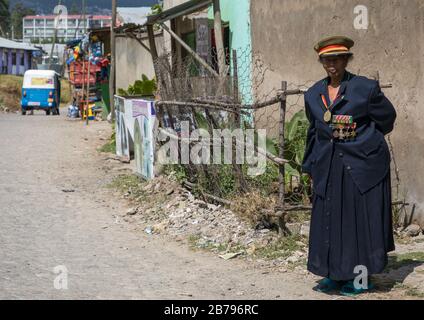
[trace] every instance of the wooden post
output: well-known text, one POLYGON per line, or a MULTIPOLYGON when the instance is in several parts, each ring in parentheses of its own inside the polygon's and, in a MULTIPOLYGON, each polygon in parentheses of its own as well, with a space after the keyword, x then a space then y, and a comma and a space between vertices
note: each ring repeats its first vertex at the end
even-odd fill
POLYGON ((82 67, 82 84, 81 97, 83 105, 82 109, 81 110, 81 115, 82 119, 83 119, 85 111, 85 59, 83 56, 82 67))
POLYGON ((206 69, 212 74, 216 76, 219 76, 219 74, 201 57, 184 42, 180 37, 163 23, 161 23, 162 28, 166 31, 183 47, 206 69))
POLYGON ((111 44, 111 60, 110 64, 109 85, 109 89, 111 117, 112 121, 116 120, 115 119, 115 107, 114 102, 115 86, 116 58, 115 37, 115 33, 114 29, 116 21, 116 13, 117 7, 116 0, 112 0, 112 13, 111 30, 110 34, 111 40, 110 38, 111 44))
POLYGON ((151 25, 147 25, 147 30, 148 34, 150 51, 152 56, 153 61, 155 64, 157 57, 158 59, 158 54, 155 41, 153 25, 149 24, 151 25))
MULTIPOLYGON (((284 159, 285 138, 284 134, 285 130, 286 100, 287 100, 286 89, 287 91, 287 82, 282 80, 281 88, 282 94, 280 102, 280 107, 279 130, 279 158, 284 159)), ((285 227, 285 203, 284 205, 285 197, 285 168, 284 163, 279 165, 279 210, 281 210, 280 216, 278 217, 279 233, 282 234, 286 232, 285 227)))
MULTIPOLYGON (((235 182, 236 184, 236 189, 243 192, 247 190, 247 184, 244 178, 242 169, 242 165, 236 163, 236 154, 237 142, 234 137, 233 146, 233 151, 232 155, 233 159, 233 169, 236 176, 235 182)), ((236 50, 232 50, 233 70, 233 89, 234 103, 239 104, 239 99, 238 78, 238 65, 237 54, 236 50)), ((242 121, 240 113, 239 114, 240 109, 239 108, 235 114, 234 112, 234 129, 238 128, 242 129, 242 121)))
POLYGON ((225 75, 225 50, 223 42, 222 24, 221 17, 220 0, 213 0, 214 22, 214 29, 216 45, 218 62, 219 74, 224 77, 225 75))
POLYGON ((88 57, 88 61, 87 82, 87 86, 86 103, 86 125, 90 124, 89 123, 89 116, 88 118, 89 110, 89 106, 90 88, 90 66, 91 64, 89 59, 91 51, 90 47, 89 46, 88 57))

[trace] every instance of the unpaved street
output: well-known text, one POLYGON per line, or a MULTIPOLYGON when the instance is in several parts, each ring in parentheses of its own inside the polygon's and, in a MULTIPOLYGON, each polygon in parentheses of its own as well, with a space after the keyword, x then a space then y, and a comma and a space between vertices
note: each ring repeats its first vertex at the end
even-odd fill
POLYGON ((121 219, 127 208, 123 198, 114 199, 106 187, 114 173, 104 155, 96 151, 96 147, 101 146, 110 134, 110 125, 105 122, 93 122, 88 127, 81 121, 70 121, 64 116, 45 116, 44 112, 36 112, 34 116, 23 116, 15 114, 0 114, 0 299, 100 299, 173 299, 278 299, 328 298, 310 290, 315 281, 310 277, 295 277, 287 273, 267 273, 253 268, 242 261, 234 260, 225 261, 208 252, 193 252, 185 245, 168 241, 164 238, 150 236, 139 231, 121 219), (68 289, 54 289, 55 266, 64 266, 68 272, 68 289))

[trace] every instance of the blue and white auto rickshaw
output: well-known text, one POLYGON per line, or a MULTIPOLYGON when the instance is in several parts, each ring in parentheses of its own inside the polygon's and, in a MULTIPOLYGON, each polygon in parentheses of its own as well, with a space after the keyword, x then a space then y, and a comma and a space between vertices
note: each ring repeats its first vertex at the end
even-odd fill
POLYGON ((45 110, 46 115, 59 115, 60 95, 60 81, 59 74, 52 70, 27 70, 24 75, 22 90, 22 100, 21 98, 22 115, 25 115, 27 111, 40 110, 45 110))

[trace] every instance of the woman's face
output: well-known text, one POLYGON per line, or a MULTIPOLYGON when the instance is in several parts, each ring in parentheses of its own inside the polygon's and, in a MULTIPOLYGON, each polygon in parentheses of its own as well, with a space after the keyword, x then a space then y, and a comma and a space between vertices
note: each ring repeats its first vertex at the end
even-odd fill
POLYGON ((339 77, 343 74, 348 62, 348 56, 346 55, 340 55, 342 56, 337 56, 323 57, 320 59, 323 66, 325 70, 330 77, 339 77))

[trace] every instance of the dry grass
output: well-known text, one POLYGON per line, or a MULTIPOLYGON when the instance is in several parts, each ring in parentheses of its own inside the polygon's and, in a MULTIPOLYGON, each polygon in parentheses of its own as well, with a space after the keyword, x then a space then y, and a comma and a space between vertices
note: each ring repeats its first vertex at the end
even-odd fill
POLYGON ((23 76, 4 75, 0 75, 0 105, 7 108, 11 111, 16 111, 20 109, 21 91, 22 84, 23 80, 23 76))
MULTIPOLYGON (((11 112, 20 110, 21 94, 23 80, 23 76, 7 75, 0 75, 0 106, 2 106, 9 109, 11 112)), ((62 78, 61 83, 61 103, 65 104, 69 103, 71 99, 70 87, 68 81, 62 78)))
POLYGON ((69 81, 65 79, 61 79, 61 103, 63 107, 64 105, 65 104, 69 104, 71 101, 71 91, 69 81))
POLYGON ((276 200, 275 197, 269 196, 265 196, 257 191, 253 191, 248 193, 247 193, 233 199, 232 200, 232 204, 230 209, 242 219, 248 222, 252 227, 256 227, 258 224, 262 224, 266 226, 272 226, 274 223, 274 218, 270 216, 270 212, 273 212, 276 204, 276 200))

